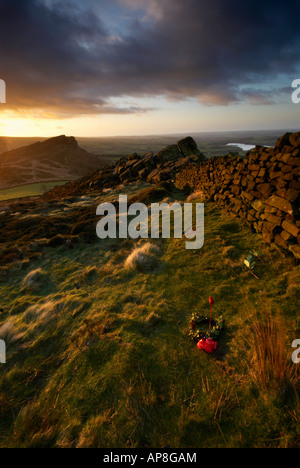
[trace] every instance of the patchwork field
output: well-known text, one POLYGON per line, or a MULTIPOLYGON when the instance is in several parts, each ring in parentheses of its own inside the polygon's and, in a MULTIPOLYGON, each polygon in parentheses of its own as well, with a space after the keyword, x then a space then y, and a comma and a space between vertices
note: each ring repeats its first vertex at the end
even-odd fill
POLYGON ((30 184, 28 184, 7 189, 0 190, 0 201, 12 200, 15 199, 20 198, 33 197, 41 195, 47 191, 51 189, 56 186, 63 185, 68 181, 53 181, 51 182, 45 182, 30 184))

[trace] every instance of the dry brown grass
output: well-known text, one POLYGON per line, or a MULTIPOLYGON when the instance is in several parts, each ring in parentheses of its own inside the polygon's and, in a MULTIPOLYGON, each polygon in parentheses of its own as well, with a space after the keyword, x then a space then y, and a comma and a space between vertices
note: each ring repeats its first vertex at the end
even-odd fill
POLYGON ((29 290, 38 291, 40 287, 42 282, 47 276, 45 272, 40 268, 38 269, 30 272, 24 279, 22 283, 23 287, 29 290))
POLYGON ((135 248, 132 252, 128 257, 125 262, 125 268, 133 270, 137 270, 143 272, 148 272, 153 270, 157 267, 159 262, 158 260, 158 256, 160 253, 159 247, 151 243, 147 242, 143 246, 135 248))
POLYGON ((203 199, 204 195, 204 192, 198 191, 199 192, 195 192, 190 195, 187 199, 187 203, 189 203, 193 201, 194 200, 198 200, 203 199))
POLYGON ((252 357, 249 364, 249 374, 251 377, 260 388, 267 389, 273 388, 280 390, 287 385, 291 386, 296 389, 299 384, 299 368, 292 362, 291 358, 292 352, 289 344, 287 343, 285 325, 279 318, 275 318, 269 313, 262 321, 256 316, 248 330, 247 337, 247 341, 250 346, 252 357))
POLYGON ((15 323, 13 322, 5 322, 0 328, 0 339, 5 341, 6 344, 11 344, 19 340, 23 335, 19 332, 17 327, 15 323))
POLYGON ((59 313, 63 310, 64 302, 60 300, 58 301, 50 300, 42 304, 36 304, 31 306, 25 311, 24 316, 25 324, 36 323, 45 325, 50 320, 53 318, 57 318, 59 313))

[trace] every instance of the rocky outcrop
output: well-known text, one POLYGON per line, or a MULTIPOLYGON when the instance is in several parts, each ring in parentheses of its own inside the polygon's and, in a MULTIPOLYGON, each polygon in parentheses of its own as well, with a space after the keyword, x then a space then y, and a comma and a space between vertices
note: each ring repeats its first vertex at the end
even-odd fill
POLYGON ((196 163, 206 160, 205 156, 200 152, 195 141, 191 137, 187 137, 176 144, 168 146, 156 154, 150 153, 140 156, 135 153, 131 155, 127 158, 123 158, 112 166, 108 167, 101 171, 94 174, 90 181, 89 188, 111 188, 111 184, 125 183, 137 179, 143 180, 155 184, 164 181, 174 180, 179 169, 190 163, 196 163))
POLYGON ((177 145, 182 154, 186 157, 193 156, 193 155, 200 156, 201 156, 201 154, 194 139, 190 137, 186 137, 186 138, 178 142, 177 145))
POLYGON ((298 133, 288 133, 282 136, 272 148, 258 146, 244 157, 230 154, 222 157, 215 157, 209 160, 199 151, 195 142, 190 136, 175 144, 168 146, 156 154, 150 153, 140 156, 135 153, 80 180, 61 187, 57 187, 45 197, 78 194, 84 194, 91 190, 99 191, 113 188, 123 183, 139 180, 154 184, 173 181, 179 189, 187 188, 201 193, 205 199, 217 202, 220 207, 245 220, 252 229, 261 234, 266 242, 275 244, 280 248, 293 254, 296 258, 300 260, 300 214, 299 210, 300 176, 300 132, 298 133))
POLYGON ((262 235, 266 243, 273 243, 285 251, 290 251, 296 258, 300 259, 300 157, 300 133, 286 134, 278 140, 274 148, 257 147, 247 154, 245 158, 228 156, 216 158, 197 164, 188 164, 177 173, 176 183, 179 188, 183 188, 188 185, 191 189, 202 193, 206 199, 216 201, 220 207, 246 220, 251 228, 262 235))

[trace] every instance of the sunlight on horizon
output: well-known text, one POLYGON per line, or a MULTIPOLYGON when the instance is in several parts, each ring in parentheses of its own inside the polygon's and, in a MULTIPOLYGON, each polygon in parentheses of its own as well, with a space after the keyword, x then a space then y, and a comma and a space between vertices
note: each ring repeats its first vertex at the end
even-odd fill
POLYGON ((89 138, 123 136, 138 136, 211 132, 283 129, 293 129, 297 120, 298 106, 272 106, 272 116, 267 106, 255 106, 237 105, 213 107, 209 106, 204 106, 194 102, 177 102, 168 104, 168 108, 154 109, 148 112, 140 114, 108 114, 88 116, 77 115, 72 118, 39 118, 25 117, 15 113, 6 112, 0 116, 0 136, 13 137, 49 137, 63 134, 89 138), (284 124, 278 116, 289 113, 289 117, 284 124))

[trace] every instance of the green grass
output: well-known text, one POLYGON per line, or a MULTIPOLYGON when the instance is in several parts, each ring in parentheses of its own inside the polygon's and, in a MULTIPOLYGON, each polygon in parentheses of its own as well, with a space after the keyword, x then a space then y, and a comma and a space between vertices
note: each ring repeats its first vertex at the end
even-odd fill
POLYGON ((51 190, 53 187, 63 185, 67 183, 67 181, 52 181, 50 182, 43 182, 23 185, 6 189, 0 190, 0 201, 5 201, 7 200, 21 198, 38 196, 41 195, 47 191, 51 190))
POLYGON ((264 244, 239 221, 219 212, 213 204, 206 204, 205 245, 200 251, 186 251, 184 240, 156 241, 162 251, 158 266, 152 273, 126 270, 124 261, 136 245, 136 241, 106 240, 91 244, 80 243, 71 250, 45 248, 40 257, 22 270, 13 272, 5 283, 0 283, 1 308, 0 325, 10 322, 18 340, 8 344, 7 364, 0 367, 0 447, 160 447, 297 447, 300 441, 300 408, 294 381, 279 381, 274 372, 264 387, 257 378, 256 344, 252 324, 264 323, 264 319, 270 315, 279 322, 285 364, 291 361, 291 343, 299 334, 299 267, 292 258, 287 258, 264 244), (209 295, 215 297, 214 315, 224 315, 227 324, 216 355, 207 355, 188 339, 189 321, 193 311, 209 312, 209 295), (48 276, 35 291, 20 289, 25 274, 40 267, 48 276), (265 263, 258 263, 256 271, 259 281, 242 268, 242 261, 252 249, 259 250, 265 263), (40 316, 28 313, 29 307, 43 305, 48 312, 40 316))

